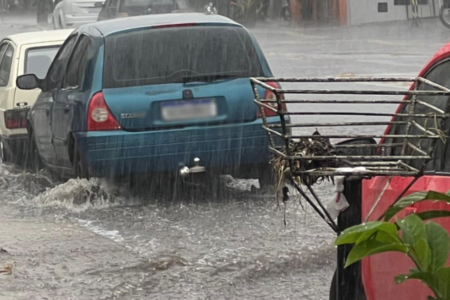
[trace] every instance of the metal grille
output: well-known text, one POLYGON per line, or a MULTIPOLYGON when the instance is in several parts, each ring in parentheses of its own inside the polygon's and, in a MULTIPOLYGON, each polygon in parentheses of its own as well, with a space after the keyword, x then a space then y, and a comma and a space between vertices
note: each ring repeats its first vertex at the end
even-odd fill
POLYGON ((431 155, 436 141, 440 139, 445 141, 446 137, 441 128, 443 123, 449 114, 446 110, 450 93, 449 89, 423 78, 251 78, 256 103, 259 107, 260 113, 263 120, 263 128, 267 131, 270 142, 270 150, 276 157, 280 157, 289 163, 290 171, 293 176, 302 176, 304 182, 316 182, 307 177, 350 175, 343 167, 361 167, 365 170, 351 173, 359 177, 376 176, 418 176, 421 172, 421 166, 431 159, 431 155), (311 141, 318 138, 330 144, 330 151, 325 153, 312 150, 306 154, 293 150, 299 143, 311 141), (258 86, 272 92, 275 97, 266 99, 261 97, 258 86), (395 126, 404 128, 398 132, 383 133, 387 126, 395 126), (358 143, 344 142, 349 139, 376 140, 372 143, 358 143), (440 101, 439 105, 432 104, 427 100, 430 96, 440 101), (290 87, 285 89, 274 87, 274 81, 290 87), (266 111, 278 117, 276 122, 266 116, 266 111), (319 131, 320 135, 308 133, 308 128, 319 131), (402 109, 395 111, 399 104, 404 104, 402 109), (379 132, 373 131, 375 127, 380 128, 379 132), (346 89, 341 86, 351 86, 346 89), (307 121, 312 117, 313 121, 307 121))

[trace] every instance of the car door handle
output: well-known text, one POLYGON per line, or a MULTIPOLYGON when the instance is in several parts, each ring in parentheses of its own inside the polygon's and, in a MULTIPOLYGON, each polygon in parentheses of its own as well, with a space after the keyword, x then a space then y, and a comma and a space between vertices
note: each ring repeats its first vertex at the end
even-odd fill
POLYGON ((49 115, 50 111, 50 106, 47 106, 46 109, 46 115, 49 115))
POLYGON ((68 104, 66 104, 64 108, 64 112, 67 113, 70 111, 70 105, 68 104))

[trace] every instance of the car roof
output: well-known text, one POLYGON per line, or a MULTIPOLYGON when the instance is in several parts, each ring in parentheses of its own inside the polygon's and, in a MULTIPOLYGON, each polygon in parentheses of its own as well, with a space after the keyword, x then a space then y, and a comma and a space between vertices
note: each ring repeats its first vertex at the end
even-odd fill
POLYGON ((450 43, 449 43, 447 44, 446 44, 437 51, 424 67, 419 74, 419 77, 424 76, 429 70, 431 68, 438 62, 446 58, 450 58, 450 43))
POLYGON ((62 30, 52 30, 46 31, 30 32, 11 35, 6 38, 12 41, 17 45, 41 43, 59 41, 64 41, 74 29, 64 29, 62 30))
POLYGON ((168 14, 159 14, 124 18, 102 21, 84 26, 93 26, 105 36, 122 31, 154 26, 161 25, 171 25, 191 23, 200 24, 221 24, 240 25, 228 18, 218 15, 211 15, 199 13, 172 13, 168 14))

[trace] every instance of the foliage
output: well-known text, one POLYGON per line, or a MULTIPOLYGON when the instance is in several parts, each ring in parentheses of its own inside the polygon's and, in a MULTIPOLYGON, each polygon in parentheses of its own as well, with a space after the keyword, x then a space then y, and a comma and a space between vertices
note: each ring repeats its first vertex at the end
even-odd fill
POLYGON ((397 275, 394 281, 399 284, 407 280, 416 279, 426 284, 434 292, 434 297, 429 297, 428 300, 450 300, 450 267, 444 266, 449 258, 450 246, 450 239, 449 234, 443 227, 436 223, 428 220, 440 217, 450 217, 450 211, 431 211, 410 215, 393 223, 389 222, 396 214, 405 208, 417 203, 425 201, 442 201, 450 204, 450 191, 446 194, 433 191, 412 194, 403 198, 388 208, 384 215, 384 221, 377 221, 365 223, 346 229, 336 240, 335 245, 354 244, 346 262, 345 267, 372 255, 380 253, 393 251, 406 254, 414 263, 416 268, 410 269, 408 274, 397 275))

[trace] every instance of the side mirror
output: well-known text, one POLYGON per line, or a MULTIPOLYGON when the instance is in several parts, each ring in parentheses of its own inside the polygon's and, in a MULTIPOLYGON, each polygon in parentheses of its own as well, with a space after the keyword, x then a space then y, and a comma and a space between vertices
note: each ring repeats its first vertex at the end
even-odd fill
POLYGON ((38 77, 34 74, 25 74, 27 75, 22 75, 16 78, 16 85, 19 89, 28 90, 36 89, 41 87, 41 80, 37 78, 38 77))
POLYGON ((94 5, 94 7, 99 8, 103 7, 105 5, 101 2, 95 2, 94 5))

